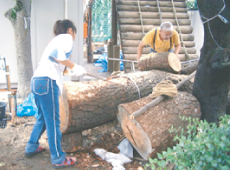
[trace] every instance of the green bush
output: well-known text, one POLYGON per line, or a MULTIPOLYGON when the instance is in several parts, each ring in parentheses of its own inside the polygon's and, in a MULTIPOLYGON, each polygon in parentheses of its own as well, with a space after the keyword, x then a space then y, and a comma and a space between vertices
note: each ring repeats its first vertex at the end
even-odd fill
POLYGON ((198 10, 197 1, 195 0, 186 0, 187 5, 188 9, 193 10, 198 10))
POLYGON ((178 132, 174 139, 178 141, 178 144, 172 148, 167 148, 167 150, 157 154, 158 158, 153 159, 149 158, 149 164, 146 165, 146 168, 150 166, 152 170, 157 169, 166 169, 167 164, 171 163, 175 165, 175 169, 182 170, 229 170, 230 164, 230 116, 225 116, 220 118, 219 126, 214 123, 210 123, 210 124, 206 121, 199 121, 198 119, 184 118, 183 116, 182 120, 189 121, 186 131, 183 129, 177 129, 177 130, 172 127, 169 132, 178 132))

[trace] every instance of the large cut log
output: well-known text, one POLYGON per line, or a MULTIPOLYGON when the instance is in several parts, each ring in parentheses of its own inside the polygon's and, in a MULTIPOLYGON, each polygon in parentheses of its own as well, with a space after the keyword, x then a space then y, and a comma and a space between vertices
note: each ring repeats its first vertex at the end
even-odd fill
MULTIPOLYGON (((120 28, 121 32, 142 32, 142 25, 120 25, 120 28)), ((181 33, 184 34, 191 34, 193 31, 193 27, 191 26, 180 26, 181 33)), ((155 28, 157 28, 160 26, 144 25, 143 27, 145 32, 147 33, 148 32, 155 28)), ((178 27, 176 26, 174 26, 174 29, 178 31, 179 31, 178 27)))
MULTIPOLYGON (((140 40, 122 40, 122 46, 125 47, 138 47, 140 42, 142 41, 140 40)), ((195 47, 195 42, 193 41, 184 41, 185 48, 186 47, 195 47)))
MULTIPOLYGON (((126 39, 127 40, 141 40, 143 38, 143 34, 141 33, 121 33, 122 40, 126 39)), ((190 34, 182 34, 183 40, 184 41, 194 41, 194 35, 190 34)))
MULTIPOLYGON (((137 52, 138 47, 124 47, 122 48, 123 52, 123 53, 128 54, 136 54, 137 52)), ((186 48, 188 54, 196 54, 196 49, 194 48, 186 48)), ((142 53, 143 54, 149 54, 151 47, 144 47, 142 53)), ((185 51, 183 47, 182 46, 179 52, 179 54, 185 54, 185 51)))
MULTIPOLYGON (((137 6, 120 5, 119 5, 117 5, 117 10, 120 11, 139 11, 139 7, 137 6)), ((159 11, 158 7, 152 7, 144 6, 140 6, 141 11, 144 12, 149 11, 153 12, 157 12, 159 11)), ((173 12, 173 8, 163 7, 160 8, 161 12, 173 12)), ((186 12, 187 14, 187 8, 175 8, 177 12, 186 12)))
POLYGON ((76 152, 82 145, 83 140, 82 138, 82 134, 81 132, 77 132, 75 133, 64 134, 63 133, 62 138, 61 144, 63 151, 68 152, 76 152))
MULTIPOLYGON (((138 1, 131 1, 121 0, 117 0, 117 5, 129 5, 133 6, 136 5, 137 7, 138 3, 138 1)), ((140 1, 139 4, 142 6, 147 6, 145 5, 153 6, 157 6, 157 2, 155 1, 140 1)), ((160 7, 172 7, 172 2, 168 1, 170 2, 165 1, 163 2, 159 2, 160 7)), ((187 8, 187 4, 184 2, 174 2, 174 6, 177 7, 187 8)))
MULTIPOLYGON (((152 88, 156 86, 160 82, 164 80, 172 80, 176 84, 187 76, 181 75, 172 74, 164 71, 154 70, 149 71, 145 71, 136 73, 131 73, 127 75, 130 79, 126 77, 122 77, 108 81, 101 81, 79 82, 65 82, 62 96, 60 98, 60 112, 61 126, 60 128, 62 133, 71 133, 80 131, 98 126, 108 122, 114 120, 118 111, 118 105, 122 103, 127 103, 139 99, 138 89, 140 93, 140 97, 144 97, 148 95, 152 92, 152 88)), ((192 82, 187 82, 185 86, 180 90, 184 90, 190 92, 192 91, 192 82)))
MULTIPOLYGON (((140 18, 139 12, 123 11, 119 11, 118 14, 119 18, 140 18)), ((142 12, 141 15, 142 13, 142 18, 144 19, 149 18, 154 19, 156 19, 154 18, 159 19, 159 13, 157 12, 142 12)), ((172 12, 164 12, 166 13, 162 13, 162 18, 170 19, 174 19, 175 17, 174 13, 172 12)), ((180 19, 189 19, 189 14, 185 13, 177 13, 177 18, 180 19)))
POLYGON ((147 70, 156 69, 163 70, 171 72, 176 72, 178 73, 181 69, 181 63, 177 56, 173 53, 167 53, 169 52, 165 53, 151 53, 143 58, 142 56, 138 62, 138 69, 142 71, 147 70))
MULTIPOLYGON (((124 24, 122 25, 128 24, 132 24, 136 25, 141 24, 141 19, 139 18, 122 18, 119 20, 119 24, 124 24)), ((143 25, 156 25, 160 26, 161 22, 161 20, 159 19, 143 19, 142 22, 143 20, 143 25)), ((178 19, 178 22, 180 26, 185 25, 191 25, 191 20, 185 19, 178 19)), ((175 19, 162 19, 162 22, 169 21, 174 25, 178 24, 177 23, 175 19)))
MULTIPOLYGON (((131 60, 137 60, 136 57, 137 59, 137 54, 124 54, 124 59, 131 60)), ((180 60, 180 61, 184 61, 188 60, 185 55, 186 54, 179 54, 178 57, 180 60)), ((196 54, 189 54, 190 59, 192 60, 193 59, 197 59, 198 57, 198 55, 196 54)), ((142 56, 145 56, 149 54, 147 54, 142 54, 142 56)))
POLYGON ((185 66, 182 68, 180 73, 182 74, 186 74, 186 75, 190 74, 196 70, 197 70, 198 66, 198 64, 199 60, 197 60, 193 62, 189 62, 183 65, 185 66))
POLYGON ((133 112, 139 109, 148 103, 153 99, 148 96, 139 100, 134 101, 130 103, 124 104, 119 105, 118 119, 120 123, 124 134, 129 140, 141 156, 146 160, 150 157, 156 157, 157 153, 161 153, 161 152, 166 150, 167 147, 171 147, 175 145, 175 141, 172 140, 176 134, 174 133, 170 133, 169 130, 172 125, 175 129, 180 127, 184 128, 187 126, 188 122, 181 120, 178 116, 192 117, 199 118, 201 114, 200 111, 199 103, 196 98, 192 95, 184 92, 179 92, 175 97, 163 101, 156 106, 153 107, 143 114, 132 120, 129 117, 133 112))

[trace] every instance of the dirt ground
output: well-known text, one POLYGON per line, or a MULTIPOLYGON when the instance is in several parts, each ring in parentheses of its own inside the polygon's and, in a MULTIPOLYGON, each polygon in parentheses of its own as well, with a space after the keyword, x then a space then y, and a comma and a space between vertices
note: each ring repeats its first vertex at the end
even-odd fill
MULTIPOLYGON (((34 116, 17 118, 16 120, 17 124, 15 127, 12 127, 10 121, 7 123, 7 127, 4 129, 0 129, 0 170, 50 170, 54 169, 51 164, 50 155, 46 133, 43 134, 40 140, 40 145, 46 148, 46 151, 43 152, 36 155, 31 158, 27 158, 24 156, 24 152, 26 144, 29 139, 33 126, 36 120, 34 116)), ((75 167, 69 168, 65 168, 66 170, 89 169, 105 169, 111 170, 112 168, 111 164, 104 161, 99 157, 94 154, 93 150, 97 148, 102 148, 106 150, 114 153, 118 153, 119 151, 117 147, 121 140, 125 138, 120 127, 119 123, 115 119, 115 121, 92 129, 86 130, 82 132, 83 140, 82 147, 78 149, 76 153, 67 153, 67 155, 76 156, 78 160, 78 162, 75 167)), ((134 152, 135 160, 134 158, 132 162, 123 166, 127 169, 134 170, 143 170, 144 165, 148 162, 142 160, 138 154, 134 152)), ((101 73, 97 72, 103 68, 99 67, 94 67, 93 64, 85 62, 84 66, 87 71, 101 77, 107 77, 111 74, 107 72, 101 73)), ((8 102, 7 94, 0 90, 0 102, 8 102)), ((85 76, 83 81, 90 81, 95 79, 91 77, 85 76)), ((9 114, 9 109, 8 104, 6 108, 6 113, 9 114)), ((18 101, 19 105, 22 101, 18 101)))
MULTIPOLYGON (((30 136, 35 120, 34 116, 30 117, 17 118, 18 125, 15 127, 10 126, 10 121, 5 129, 0 129, 0 170, 49 170, 53 169, 51 163, 50 159, 50 155, 46 133, 43 134, 40 140, 40 145, 46 148, 46 151, 43 152, 36 155, 31 158, 26 158, 24 155, 24 150, 27 142, 30 136)), ((78 149, 76 153, 69 153, 66 155, 76 156, 79 162, 72 168, 64 168, 67 169, 112 169, 111 164, 104 161, 99 157, 94 154, 93 150, 97 148, 102 148, 106 150, 114 153, 118 153, 119 151, 117 148, 118 145, 124 137, 121 129, 117 121, 115 121, 92 129, 86 130, 82 132, 83 138, 83 143, 82 147, 78 149)), ((124 164, 126 169, 140 170, 144 169, 143 167, 147 162, 135 159, 141 159, 136 153, 136 157, 131 164, 124 164)))
MULTIPOLYGON (((49 170, 54 169, 51 164, 49 148, 46 133, 43 134, 40 140, 40 145, 46 148, 46 151, 43 152, 36 155, 31 158, 27 158, 24 156, 24 152, 26 144, 29 139, 33 126, 36 120, 34 116, 27 117, 17 117, 16 120, 17 124, 14 128, 9 120, 7 123, 7 127, 3 129, 0 128, 0 170, 49 170)), ((67 155, 76 156, 79 162, 73 168, 64 168, 68 170, 79 169, 105 169, 112 170, 112 165, 103 160, 99 157, 94 154, 93 150, 97 148, 102 148, 110 152, 117 153, 120 151, 117 148, 118 145, 125 137, 122 132, 120 125, 117 120, 114 121, 95 128, 83 131, 82 133, 83 139, 83 143, 81 147, 76 152, 72 153, 67 153, 67 155)), ((141 159, 137 153, 134 154, 135 158, 132 162, 124 165, 125 169, 136 170, 143 170, 144 166, 147 162, 141 159)), ((4 101, 4 99, 6 103, 6 98, 0 96, 0 101, 4 101)), ((7 109, 6 113, 8 113, 8 105, 6 109, 7 109)))

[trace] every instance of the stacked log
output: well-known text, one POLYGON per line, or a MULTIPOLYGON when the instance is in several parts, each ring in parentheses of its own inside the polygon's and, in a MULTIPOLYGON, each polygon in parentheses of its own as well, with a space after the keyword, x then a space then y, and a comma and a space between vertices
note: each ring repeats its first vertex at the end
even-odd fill
POLYGON ((119 108, 118 119, 121 125, 123 132, 141 156, 146 160, 150 157, 156 157, 157 153, 160 153, 170 147, 174 146, 176 143, 173 139, 176 134, 174 133, 170 133, 169 130, 172 126, 177 129, 181 127, 185 129, 188 124, 188 121, 183 121, 178 117, 181 116, 199 118, 201 116, 199 103, 196 98, 192 95, 188 93, 184 92, 179 92, 175 97, 163 101, 157 105, 151 108, 146 112, 139 116, 134 119, 129 118, 132 113, 138 110, 142 107, 148 103, 153 99, 148 96, 139 100, 124 104, 120 104, 118 108, 119 108))
POLYGON ((171 72, 175 72, 178 73, 181 69, 181 63, 178 57, 173 53, 168 53, 169 52, 165 53, 151 53, 143 58, 142 56, 138 62, 138 69, 142 71, 144 70, 148 70, 155 69, 163 70, 171 72))

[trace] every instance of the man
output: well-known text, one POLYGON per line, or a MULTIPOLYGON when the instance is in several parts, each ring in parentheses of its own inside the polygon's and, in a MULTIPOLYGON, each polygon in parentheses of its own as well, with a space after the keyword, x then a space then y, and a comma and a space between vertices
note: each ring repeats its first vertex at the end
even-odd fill
POLYGON ((169 52, 173 52, 173 47, 175 47, 174 52, 177 56, 181 47, 180 38, 179 40, 179 35, 176 30, 173 29, 173 26, 171 22, 165 21, 167 22, 163 22, 159 28, 152 29, 152 30, 147 33, 138 46, 137 57, 138 62, 140 58, 141 57, 143 48, 147 45, 149 44, 151 45, 151 49, 150 52, 158 53, 169 52))

